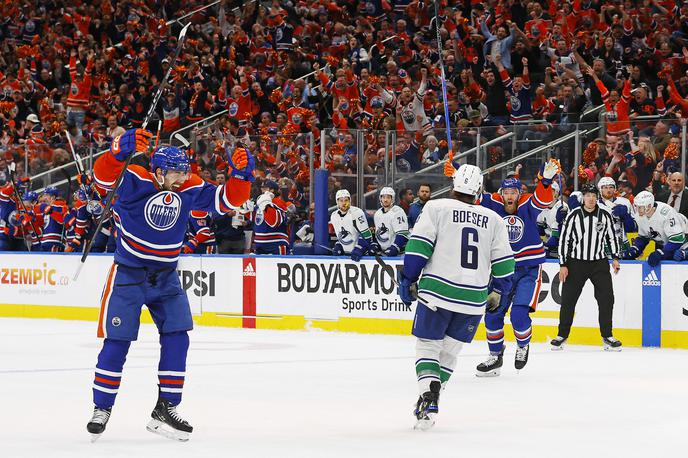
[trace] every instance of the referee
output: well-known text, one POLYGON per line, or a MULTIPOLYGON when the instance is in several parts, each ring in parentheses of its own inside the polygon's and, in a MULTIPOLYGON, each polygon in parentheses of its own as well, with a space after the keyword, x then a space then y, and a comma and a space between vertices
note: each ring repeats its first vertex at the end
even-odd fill
POLYGON ((594 295, 598 303, 599 311, 599 324, 605 350, 621 351, 621 342, 612 336, 612 315, 614 300, 612 281, 607 252, 611 256, 613 272, 617 274, 620 268, 619 260, 620 244, 614 230, 612 214, 598 205, 599 191, 595 184, 590 183, 583 186, 582 191, 583 202, 581 206, 571 211, 563 222, 559 244, 560 280, 563 285, 558 336, 551 341, 552 349, 559 350, 568 338, 573 320, 575 307, 585 283, 589 279, 594 287, 594 295))

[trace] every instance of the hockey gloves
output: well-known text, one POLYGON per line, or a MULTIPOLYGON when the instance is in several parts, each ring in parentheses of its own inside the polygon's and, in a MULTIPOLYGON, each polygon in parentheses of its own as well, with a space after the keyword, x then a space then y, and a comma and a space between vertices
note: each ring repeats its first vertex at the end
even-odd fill
POLYGON ((499 309, 501 298, 501 293, 495 290, 494 290, 488 295, 486 304, 487 312, 493 313, 499 309))
POLYGON ((150 140, 153 136, 152 133, 142 129, 130 129, 123 134, 115 138, 112 143, 110 149, 111 154, 119 161, 122 162, 126 161, 129 156, 137 152, 144 152, 148 150, 150 140))
POLYGON ((339 243, 335 243, 334 247, 332 251, 333 256, 342 256, 344 255, 344 251, 343 246, 339 243))
POLYGON ((558 225, 561 225, 562 221, 566 218, 566 216, 568 213, 568 209, 567 207, 562 205, 557 211, 556 214, 555 218, 558 225))
POLYGON ((399 250, 397 246, 395 245, 391 245, 388 249, 384 251, 384 255, 387 256, 391 257, 395 257, 399 255, 399 250))
POLYGON ((560 167, 559 162, 555 159, 551 159, 545 163, 542 169, 541 174, 542 176, 541 181, 544 186, 548 186, 552 184, 552 180, 557 173, 559 173, 560 167))
POLYGON ((262 194, 257 198, 256 203, 257 208, 258 207, 259 211, 264 212, 268 204, 272 203, 274 196, 271 192, 270 193, 269 191, 262 194))
POLYGON ((376 255, 382 252, 382 250, 379 244, 375 241, 372 241, 370 245, 368 250, 370 254, 376 255))
POLYGON ((621 219, 624 219, 628 214, 628 208, 624 205, 617 205, 613 207, 612 212, 613 215, 621 219))
POLYGON ((231 169, 230 176, 244 181, 254 182, 255 178, 254 174, 255 162, 253 155, 245 148, 236 148, 230 156, 228 153, 228 162, 231 169))
POLYGON ((633 246, 627 250, 623 251, 621 255, 621 259, 628 260, 636 259, 640 254, 640 250, 637 247, 633 246))
POLYGON ((407 305, 411 305, 413 301, 417 300, 417 287, 415 282, 408 278, 399 270, 397 275, 398 287, 398 294, 403 303, 407 305))
POLYGON ((360 236, 357 243, 355 247, 351 253, 351 259, 356 262, 359 262, 363 256, 371 247, 371 242, 367 239, 361 236, 360 236))
POLYGON ((559 238, 557 237, 552 236, 548 238, 548 239, 545 243, 545 247, 546 247, 551 250, 555 249, 558 247, 559 243, 559 238))
POLYGON ((650 254, 647 259, 647 262, 649 266, 654 267, 660 264, 661 261, 664 256, 664 254, 663 250, 656 250, 650 254))
POLYGON ((680 249, 679 247, 674 253, 673 258, 674 260, 679 262, 684 261, 687 259, 687 255, 686 250, 680 249))

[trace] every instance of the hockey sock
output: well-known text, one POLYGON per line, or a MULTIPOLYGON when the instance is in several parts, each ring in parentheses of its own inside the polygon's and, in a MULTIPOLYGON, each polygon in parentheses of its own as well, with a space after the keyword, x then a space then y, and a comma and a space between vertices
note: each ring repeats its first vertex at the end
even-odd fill
POLYGON ((485 323, 487 339, 490 353, 496 355, 500 353, 504 344, 504 314, 506 310, 504 312, 492 313, 486 313, 485 318, 485 323))
POLYGON ((430 391, 430 383, 433 381, 441 381, 440 374, 441 371, 439 359, 443 346, 443 340, 431 340, 418 338, 416 348, 416 371, 420 394, 430 391))
POLYGON ((524 347, 529 344, 532 336, 532 321, 529 315, 530 307, 525 305, 513 305, 511 309, 511 321, 516 339, 519 347, 524 347))
POLYGON ((171 405, 175 406, 181 403, 185 374, 186 359, 189 346, 189 337, 186 331, 161 334, 160 337, 161 350, 158 375, 159 379, 160 396, 169 401, 171 405))
POLYGON ((440 369, 440 379, 443 386, 445 385, 451 376, 457 364, 457 356, 461 350, 463 343, 446 335, 442 342, 442 348, 439 359, 440 369))
POLYGON ((107 409, 111 408, 114 404, 121 380, 123 367, 131 342, 118 340, 105 339, 101 350, 98 356, 93 387, 93 400, 95 405, 100 408, 107 409))

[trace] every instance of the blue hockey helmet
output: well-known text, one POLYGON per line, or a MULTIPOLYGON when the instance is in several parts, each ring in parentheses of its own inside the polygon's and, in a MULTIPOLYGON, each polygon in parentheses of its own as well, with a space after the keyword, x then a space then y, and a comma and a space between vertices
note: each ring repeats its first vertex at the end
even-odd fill
POLYGON ((503 180, 501 186, 500 190, 509 189, 516 189, 520 192, 522 188, 522 185, 519 179, 512 177, 510 177, 503 180))
POLYGON ((278 185, 275 181, 271 180, 266 180, 262 183, 261 187, 264 188, 268 188, 271 192, 275 193, 275 194, 279 192, 279 187, 278 185))
POLYGON ((151 157, 150 163, 152 172, 155 172, 158 168, 162 169, 164 173, 171 170, 171 171, 190 172, 190 162, 186 153, 177 147, 173 146, 163 146, 155 150, 151 157))
POLYGON ((85 202, 89 200, 89 196, 86 190, 81 187, 80 187, 75 191, 75 195, 78 200, 85 202))
POLYGON ((34 191, 28 190, 27 189, 22 196, 22 201, 27 202, 36 202, 38 199, 38 194, 34 191))
POLYGON ((54 186, 48 186, 43 190, 43 194, 46 194, 52 196, 58 199, 60 195, 60 191, 54 186))

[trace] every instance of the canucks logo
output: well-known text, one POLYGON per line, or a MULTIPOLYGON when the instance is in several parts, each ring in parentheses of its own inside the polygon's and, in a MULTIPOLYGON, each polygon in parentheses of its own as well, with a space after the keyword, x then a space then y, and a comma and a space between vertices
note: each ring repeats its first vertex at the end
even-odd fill
POLYGON ((656 239, 660 236, 659 232, 650 227, 649 236, 650 239, 656 239))
POLYGON ((382 223, 380 228, 376 231, 376 238, 382 242, 387 242, 389 239, 389 229, 384 225, 386 224, 382 223))
POLYGON ((344 245, 349 245, 353 243, 353 238, 349 238, 351 232, 347 231, 343 226, 339 232, 338 240, 344 245))
POLYGON ((172 227, 177 222, 181 209, 181 200, 179 196, 173 192, 165 191, 157 194, 150 198, 145 205, 144 212, 145 220, 152 228, 160 230, 166 230, 172 227))
POLYGON ((524 224, 523 220, 519 217, 515 215, 508 215, 503 218, 506 224, 510 244, 519 242, 522 238, 524 233, 524 224))

